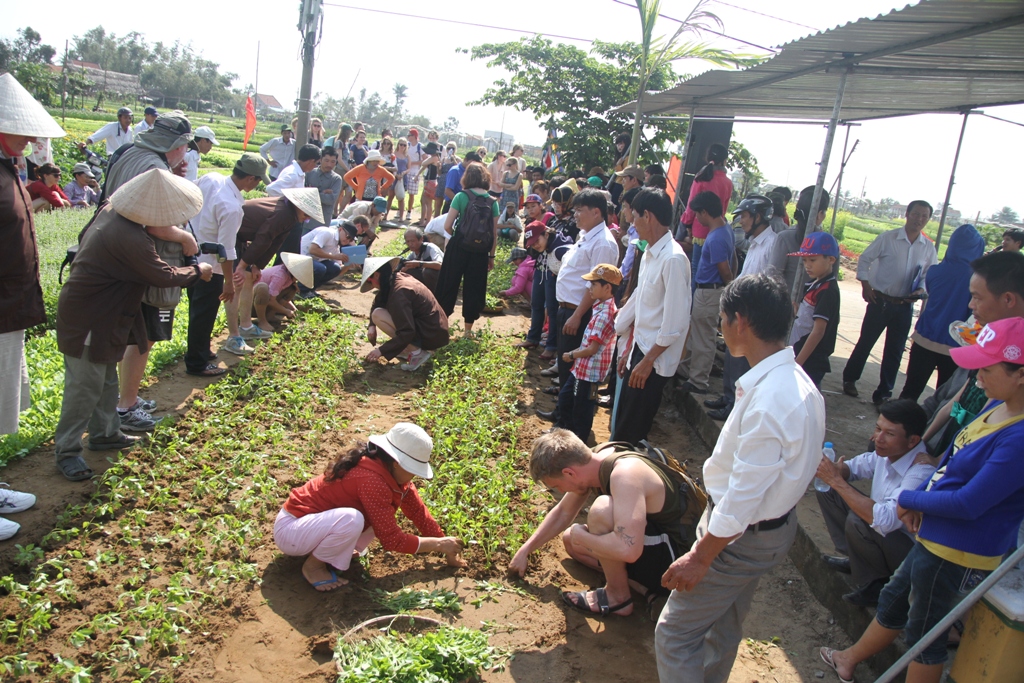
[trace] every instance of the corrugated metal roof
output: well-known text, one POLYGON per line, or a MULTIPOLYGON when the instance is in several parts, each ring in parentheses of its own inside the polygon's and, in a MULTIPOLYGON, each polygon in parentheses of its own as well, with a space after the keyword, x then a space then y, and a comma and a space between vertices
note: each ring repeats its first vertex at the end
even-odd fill
MULTIPOLYGON (((643 114, 651 115, 744 116, 774 118, 830 119, 841 72, 850 69, 841 114, 842 120, 860 120, 1024 102, 1024 0, 924 0, 920 3, 870 19, 863 19, 790 42, 768 61, 743 71, 713 70, 689 79, 674 88, 645 96, 643 114)), ((635 103, 617 108, 625 112, 635 112, 635 103)))

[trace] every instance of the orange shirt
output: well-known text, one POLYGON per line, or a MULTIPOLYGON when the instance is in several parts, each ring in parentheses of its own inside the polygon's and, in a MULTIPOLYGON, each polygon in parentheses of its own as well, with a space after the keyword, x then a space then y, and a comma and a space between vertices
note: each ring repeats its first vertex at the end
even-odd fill
POLYGON ((358 165, 345 174, 343 178, 345 182, 353 188, 355 200, 371 200, 377 196, 385 195, 385 189, 393 184, 395 179, 393 174, 379 166, 371 173, 365 165, 358 165), (367 185, 371 185, 368 193, 367 185), (375 192, 372 190, 375 184, 375 192))

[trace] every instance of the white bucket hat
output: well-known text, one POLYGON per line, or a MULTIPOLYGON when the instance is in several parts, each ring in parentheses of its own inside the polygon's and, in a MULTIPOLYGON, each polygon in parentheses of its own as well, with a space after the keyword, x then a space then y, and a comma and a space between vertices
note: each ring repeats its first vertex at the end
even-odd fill
POLYGON ((59 138, 67 134, 45 109, 17 80, 11 73, 0 76, 0 133, 30 137, 59 138))
POLYGON ((220 143, 216 140, 214 131, 208 126, 201 126, 193 131, 193 137, 206 139, 212 142, 213 145, 219 146, 220 143))
POLYGON ((384 162, 385 160, 381 154, 379 150, 374 149, 369 151, 365 159, 364 160, 364 164, 371 161, 384 162))
POLYGON ((432 439, 426 431, 417 425, 406 422, 396 423, 385 435, 373 435, 368 438, 369 442, 382 449, 395 459, 400 467, 411 474, 426 479, 430 479, 434 476, 429 462, 433 444, 432 439))
POLYGON ((121 186, 110 198, 111 207, 123 217, 140 225, 161 227, 166 226, 182 225, 199 213, 203 205, 203 194, 196 185, 163 169, 151 169, 121 186))
POLYGON ((313 262, 312 257, 288 252, 281 252, 281 258, 283 263, 289 272, 304 286, 311 289, 314 287, 314 279, 313 262))
POLYGON ((294 205, 309 217, 315 220, 321 225, 325 223, 323 215, 323 211, 318 190, 314 188, 288 188, 282 190, 282 194, 294 205))
POLYGON ((363 266, 363 272, 359 290, 364 293, 369 291, 371 287, 369 280, 370 277, 383 266, 390 263, 393 264, 399 260, 399 257, 370 257, 365 259, 363 266))

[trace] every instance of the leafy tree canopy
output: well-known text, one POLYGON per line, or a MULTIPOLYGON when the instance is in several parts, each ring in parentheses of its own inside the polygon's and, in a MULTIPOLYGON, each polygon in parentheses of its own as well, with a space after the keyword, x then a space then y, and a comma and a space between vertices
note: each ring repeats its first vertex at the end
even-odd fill
MULTIPOLYGON (((510 42, 480 45, 464 51, 474 60, 487 59, 487 67, 504 69, 510 76, 498 80, 470 105, 511 106, 520 111, 527 111, 546 126, 557 130, 559 151, 563 156, 563 165, 586 168, 595 165, 610 167, 614 160, 613 134, 631 130, 631 115, 611 112, 612 108, 635 99, 640 82, 638 74, 639 44, 631 42, 613 43, 596 41, 589 52, 539 36, 510 42)), ((645 129, 647 140, 640 153, 640 163, 655 163, 659 160, 653 151, 685 138, 686 124, 681 121, 661 121, 645 129)), ((668 64, 653 73, 648 83, 648 91, 660 91, 676 85, 678 78, 668 64)))
POLYGON ((1007 224, 1013 224, 1019 222, 1019 217, 1016 211, 1014 211, 1010 206, 1004 206, 1001 210, 993 214, 989 219, 995 222, 1007 224))

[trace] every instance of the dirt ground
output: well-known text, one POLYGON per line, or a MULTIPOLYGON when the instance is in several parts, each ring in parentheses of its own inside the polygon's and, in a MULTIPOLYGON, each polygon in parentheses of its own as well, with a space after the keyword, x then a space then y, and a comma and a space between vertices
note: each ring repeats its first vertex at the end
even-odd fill
MULTIPOLYGON (((504 670, 485 674, 484 681, 560 682, 657 680, 653 638, 654 624, 642 608, 625 618, 595 619, 563 607, 558 591, 602 585, 601 576, 569 559, 560 544, 554 541, 534 557, 525 582, 508 582, 502 565, 455 570, 446 567, 440 558, 390 554, 373 545, 366 567, 354 565, 345 575, 352 584, 329 594, 311 590, 300 572, 301 559, 282 556, 270 542, 256 553, 263 584, 250 591, 235 590, 230 611, 211 615, 203 641, 175 675, 175 680, 231 682, 334 681, 332 648, 337 635, 364 620, 383 613, 372 597, 373 589, 396 590, 402 587, 452 589, 465 598, 462 614, 442 616, 449 622, 479 628, 485 621, 492 630, 491 643, 513 653, 504 670), (492 582, 489 592, 477 585, 478 579, 492 582), (494 590, 495 581, 508 590, 494 590)), ((846 647, 848 639, 812 595, 796 568, 787 560, 762 580, 745 627, 745 638, 730 679, 732 683, 781 683, 832 678, 817 656, 817 646, 846 647)), ((344 430, 332 434, 317 447, 318 468, 331 460, 337 451, 359 436, 388 429, 394 422, 416 416, 412 400, 425 383, 425 374, 405 374, 392 365, 367 368, 362 382, 356 377, 339 409, 348 420, 344 430)), ((35 509, 18 516, 24 528, 15 543, 35 543, 53 527, 54 520, 68 505, 80 503, 93 493, 90 485, 64 481, 52 463, 52 448, 44 448, 5 469, 5 477, 14 488, 43 492, 35 509)), ((679 414, 666 404, 656 420, 651 442, 666 447, 696 474, 710 452, 679 414)), ((142 395, 158 401, 160 415, 180 414, 190 398, 210 381, 185 375, 181 363, 165 371, 142 395)), ((550 411, 555 399, 540 392, 551 382, 539 374, 544 366, 533 350, 523 359, 528 376, 521 396, 524 425, 521 441, 525 444, 550 425, 533 414, 535 407, 550 411)), ((366 318, 371 296, 359 293, 355 279, 345 279, 325 289, 324 295, 342 311, 366 318)), ((528 325, 528 309, 516 305, 485 322, 499 335, 521 335, 528 325)), ((12 543, 0 545, 0 574, 12 571, 14 548, 12 543)), ((609 413, 602 408, 595 419, 595 438, 607 440, 609 413)), ((104 470, 107 454, 85 454, 93 470, 104 470)), ((379 244, 400 237, 400 230, 384 232, 379 244)), ((221 353, 221 360, 231 365, 238 359, 221 353)))

